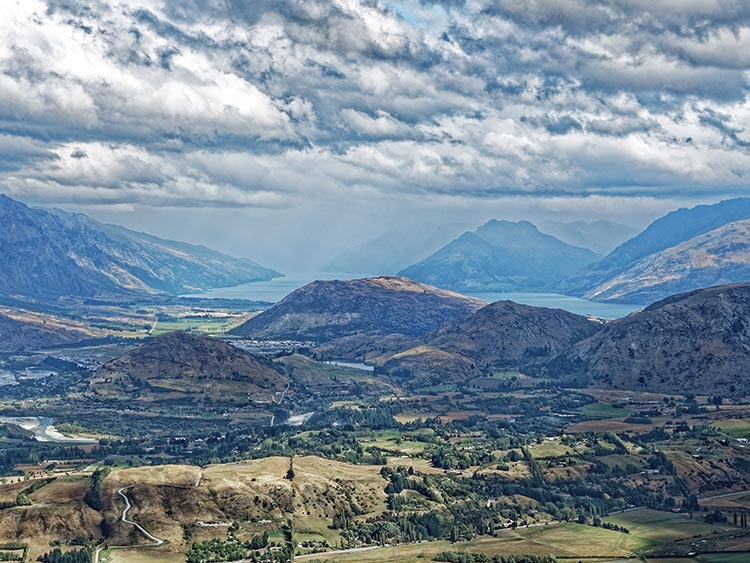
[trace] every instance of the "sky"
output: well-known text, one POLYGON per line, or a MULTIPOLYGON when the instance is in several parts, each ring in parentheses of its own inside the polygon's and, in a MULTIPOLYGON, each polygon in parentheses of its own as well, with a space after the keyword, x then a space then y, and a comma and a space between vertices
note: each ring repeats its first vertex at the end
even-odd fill
POLYGON ((456 221, 476 225, 490 219, 549 221, 608 219, 638 227, 674 208, 750 194, 750 2, 739 0, 186 0, 175 1, 5 0, 0 21, 0 191, 30 204, 79 211, 103 220, 253 258, 285 272, 313 268, 340 250, 395 228, 421 229, 456 221))

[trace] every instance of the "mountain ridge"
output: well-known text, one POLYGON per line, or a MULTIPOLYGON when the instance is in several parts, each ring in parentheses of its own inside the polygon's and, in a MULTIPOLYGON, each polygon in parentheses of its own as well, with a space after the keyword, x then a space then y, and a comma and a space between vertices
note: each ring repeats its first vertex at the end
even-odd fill
POLYGON ((91 297, 103 295, 176 294, 202 289, 270 279, 281 275, 248 259, 233 258, 203 247, 163 239, 114 225, 103 224, 85 215, 31 208, 4 195, 0 195, 0 263, 4 274, 0 279, 0 294, 46 299, 62 296, 91 297))
MULTIPOLYGON (((653 222, 641 233, 621 245, 605 257, 585 267, 561 281, 557 286, 557 290, 565 294, 581 297, 595 294, 597 287, 602 285, 622 274, 641 260, 674 247, 733 222, 750 219, 750 198, 737 198, 722 201, 712 205, 701 205, 691 208, 682 208, 671 212, 653 222)), ((651 294, 646 300, 666 297, 667 294, 651 294)), ((745 281, 739 279, 725 281, 745 281)))

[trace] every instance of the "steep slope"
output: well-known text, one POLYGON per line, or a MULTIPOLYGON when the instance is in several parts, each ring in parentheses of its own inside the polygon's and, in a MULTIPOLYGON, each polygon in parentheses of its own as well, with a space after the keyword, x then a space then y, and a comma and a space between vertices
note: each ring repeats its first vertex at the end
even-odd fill
POLYGON ((157 401, 164 400, 201 402, 207 400, 224 403, 271 402, 271 397, 285 388, 288 379, 271 362, 215 338, 177 331, 150 339, 140 346, 105 364, 92 375, 88 390, 93 396, 110 400, 130 401, 134 399, 142 401, 157 401))
POLYGON ((750 280, 750 219, 731 223, 709 232, 695 237, 683 243, 653 254, 636 262, 618 275, 591 289, 585 294, 588 299, 634 303, 650 303, 665 296, 707 287, 750 280))
POLYGON ((323 269, 330 272, 363 273, 378 275, 392 275, 413 263, 429 255, 447 243, 466 227, 456 224, 447 224, 437 229, 433 228, 422 229, 413 227, 391 231, 378 237, 342 251, 327 263, 323 269))
POLYGON ((469 357, 481 367, 497 367, 515 364, 558 353, 575 343, 591 336, 601 328, 601 324, 584 317, 563 310, 523 305, 508 301, 500 301, 486 306, 467 318, 448 325, 438 331, 428 342, 430 346, 469 357))
POLYGON ((466 316, 482 307, 484 302, 418 283, 404 278, 379 277, 345 281, 317 281, 298 289, 270 308, 231 331, 233 335, 264 339, 289 339, 314 342, 319 345, 326 345, 325 352, 332 357, 341 354, 345 356, 364 357, 384 342, 391 342, 392 346, 398 348, 403 340, 423 336, 449 322, 466 316))
POLYGON ((0 311, 0 352, 13 352, 24 349, 30 350, 78 342, 97 335, 84 327, 60 321, 52 317, 40 318, 37 314, 29 318, 19 314, 14 317, 0 311))
POLYGON ((232 258, 205 248, 161 239, 115 226, 104 225, 84 215, 34 209, 0 194, 0 268, 3 274, 0 278, 0 295, 17 296, 51 299, 60 296, 90 297, 99 295, 156 292, 180 293, 199 288, 217 287, 267 279, 280 275, 249 260, 232 258))
POLYGON ((713 231, 730 223, 750 219, 750 197, 723 201, 713 205, 703 205, 688 209, 679 209, 655 221, 639 235, 621 245, 606 257, 581 269, 558 284, 558 291, 577 296, 585 296, 595 291, 597 287, 604 286, 643 259, 686 242, 700 235, 713 231))
POLYGON ((592 337, 575 345, 552 362, 549 369, 554 376, 577 376, 584 382, 592 385, 626 389, 641 389, 654 392, 677 393, 745 394, 750 392, 750 377, 747 370, 750 365, 750 283, 716 287, 670 297, 626 318, 614 321, 592 337))
POLYGON ((524 221, 516 223, 492 220, 474 231, 465 233, 427 258, 403 270, 398 274, 426 283, 459 291, 524 291, 546 288, 596 259, 597 255, 589 250, 569 245, 549 235, 543 234, 532 224, 524 221))

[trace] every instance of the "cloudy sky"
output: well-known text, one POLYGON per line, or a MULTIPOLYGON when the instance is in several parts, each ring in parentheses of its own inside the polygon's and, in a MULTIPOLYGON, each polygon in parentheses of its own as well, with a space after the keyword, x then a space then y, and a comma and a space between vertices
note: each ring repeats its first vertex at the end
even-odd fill
POLYGON ((332 252, 412 221, 418 226, 460 221, 476 223, 492 218, 555 220, 606 218, 638 226, 674 207, 750 194, 750 2, 739 0, 185 0, 80 0, 7 0, 0 27, 0 190, 31 204, 60 207, 170 237, 204 243, 284 269, 313 266, 332 252))

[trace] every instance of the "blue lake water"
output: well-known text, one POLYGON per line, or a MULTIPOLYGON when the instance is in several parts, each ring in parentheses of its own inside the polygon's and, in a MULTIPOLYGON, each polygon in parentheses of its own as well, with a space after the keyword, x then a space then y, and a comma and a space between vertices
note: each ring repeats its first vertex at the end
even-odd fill
MULTIPOLYGON (((501 300, 509 300, 528 305, 563 309, 578 314, 611 319, 623 317, 643 307, 639 305, 598 303, 574 297, 551 293, 529 293, 525 292, 505 293, 472 292, 465 294, 487 302, 493 302, 501 300)), ((277 302, 296 289, 316 280, 331 280, 335 279, 346 280, 371 276, 373 274, 358 274, 327 272, 289 274, 288 276, 268 281, 245 284, 232 287, 212 289, 194 296, 220 298, 229 298, 259 301, 277 302)))

